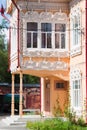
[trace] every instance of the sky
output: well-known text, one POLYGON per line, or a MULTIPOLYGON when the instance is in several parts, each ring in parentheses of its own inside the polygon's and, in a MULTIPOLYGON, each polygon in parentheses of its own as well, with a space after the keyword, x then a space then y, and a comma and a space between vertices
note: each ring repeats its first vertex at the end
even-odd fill
MULTIPOLYGON (((6 1, 8 0, 0 0, 0 9, 2 4, 3 6, 6 10, 6 1)), ((8 31, 6 28, 4 31, 6 35, 7 39, 8 39, 9 36, 8 31)), ((0 15, 0 24, 2 21, 3 17, 0 15)), ((6 13, 5 14, 6 16, 6 13)), ((8 17, 8 16, 7 15, 7 17, 8 17)))
MULTIPOLYGON (((6 0, 0 0, 0 9, 2 4, 5 9, 6 7, 6 0)), ((3 18, 0 14, 0 24, 3 18)))

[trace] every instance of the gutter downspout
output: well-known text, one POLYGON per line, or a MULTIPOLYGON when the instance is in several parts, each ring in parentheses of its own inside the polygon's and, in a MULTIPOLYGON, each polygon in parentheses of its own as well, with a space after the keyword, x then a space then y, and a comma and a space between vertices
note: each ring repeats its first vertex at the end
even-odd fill
POLYGON ((87 0, 86 1, 86 11, 85 9, 86 15, 86 26, 85 24, 86 28, 86 125, 87 123, 87 0))
POLYGON ((10 71, 10 67, 11 63, 10 60, 11 48, 11 27, 9 27, 9 36, 8 49, 8 53, 9 51, 8 56, 8 62, 9 66, 8 67, 8 71, 10 71))
POLYGON ((17 68, 21 67, 20 66, 20 62, 19 53, 20 52, 19 47, 19 13, 20 11, 17 5, 14 0, 11 0, 14 5, 16 8, 18 12, 17 18, 18 22, 17 24, 18 24, 17 30, 17 34, 18 38, 17 37, 18 41, 18 64, 17 68))

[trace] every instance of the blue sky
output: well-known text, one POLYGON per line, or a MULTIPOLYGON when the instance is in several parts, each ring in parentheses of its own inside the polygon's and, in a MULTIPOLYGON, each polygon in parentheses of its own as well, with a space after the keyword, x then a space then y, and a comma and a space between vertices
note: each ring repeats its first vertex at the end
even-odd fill
MULTIPOLYGON (((1 7, 1 3, 5 9, 6 7, 6 0, 0 0, 0 9, 1 7)), ((0 24, 3 18, 0 14, 0 24)))

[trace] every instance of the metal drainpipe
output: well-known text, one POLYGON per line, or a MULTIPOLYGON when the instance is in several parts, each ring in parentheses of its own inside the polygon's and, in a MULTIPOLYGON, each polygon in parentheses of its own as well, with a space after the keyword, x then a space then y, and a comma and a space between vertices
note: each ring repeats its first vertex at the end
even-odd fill
POLYGON ((41 90, 41 77, 40 80, 40 113, 41 111, 41 98, 42 100, 41 95, 42 95, 41 90))
POLYGON ((14 0, 11 0, 14 5, 16 8, 18 12, 17 18, 18 22, 17 32, 18 40, 18 64, 17 68, 21 66, 20 65, 19 53, 20 49, 19 51, 19 13, 20 11, 17 5, 14 0))
POLYGON ((86 1, 86 11, 85 9, 86 15, 86 26, 85 24, 86 28, 86 125, 87 123, 87 0, 86 1))
POLYGON ((10 71, 10 64, 11 66, 10 61, 11 48, 11 27, 9 27, 9 36, 8 49, 8 65, 9 63, 8 67, 8 71, 10 71))

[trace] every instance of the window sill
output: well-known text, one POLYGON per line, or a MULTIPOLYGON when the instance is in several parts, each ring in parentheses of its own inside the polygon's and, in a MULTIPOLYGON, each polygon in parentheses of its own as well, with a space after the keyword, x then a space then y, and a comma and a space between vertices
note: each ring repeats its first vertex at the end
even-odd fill
POLYGON ((73 57, 81 54, 82 53, 81 46, 77 46, 72 49, 71 50, 70 56, 73 57))

